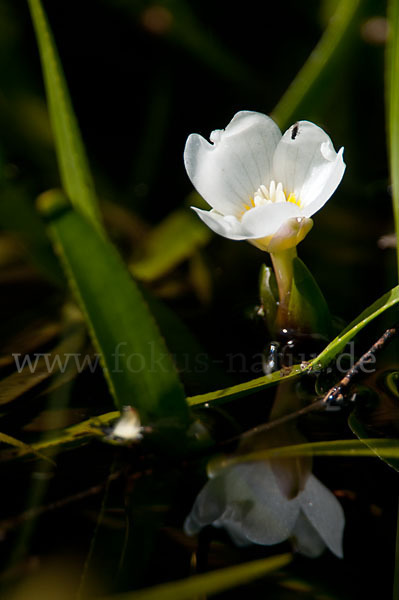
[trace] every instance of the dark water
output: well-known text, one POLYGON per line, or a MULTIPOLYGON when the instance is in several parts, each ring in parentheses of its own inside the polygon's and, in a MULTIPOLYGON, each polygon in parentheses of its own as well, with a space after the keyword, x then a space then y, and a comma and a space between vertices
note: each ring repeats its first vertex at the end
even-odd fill
MULTIPOLYGON (((171 442, 160 451, 156 436, 146 436, 142 444, 125 447, 112 445, 100 438, 54 453, 54 465, 33 458, 1 462, 2 493, 0 527, 1 586, 9 598, 44 598, 37 589, 45 581, 51 597, 75 597, 80 584, 83 594, 106 594, 146 586, 293 550, 289 534, 280 544, 238 546, 223 528, 205 527, 196 538, 184 534, 183 524, 206 480, 206 463, 219 452, 238 453, 294 443, 352 438, 347 420, 353 409, 372 437, 397 437, 398 421, 395 371, 398 365, 398 341, 394 342, 378 356, 377 371, 358 381, 356 400, 335 411, 315 411, 259 436, 241 440, 240 434, 272 419, 297 410, 327 391, 341 376, 337 367, 317 378, 312 374, 284 388, 271 388, 217 407, 194 409, 194 417, 203 424, 203 440, 180 448, 171 442), (28 587, 13 596, 16 582, 28 587)), ((86 2, 45 2, 102 199, 120 204, 152 226, 185 202, 192 188, 183 168, 182 153, 187 135, 196 130, 204 135, 225 125, 238 109, 271 111, 319 38, 323 26, 319 2, 246 3, 245 10, 233 9, 231 3, 187 2, 212 43, 221 43, 248 68, 239 69, 206 57, 206 51, 172 36, 152 34, 142 20, 144 3, 94 1, 86 2)), ((316 278, 337 321, 345 324, 395 284, 394 250, 378 247, 379 236, 393 232, 386 153, 383 86, 383 47, 367 43, 357 27, 346 47, 346 58, 295 117, 315 121, 330 133, 337 148, 344 144, 347 171, 338 192, 316 217, 314 229, 299 247, 299 254, 316 278)), ((274 460, 268 473, 248 482, 268 505, 260 487, 271 476, 282 504, 300 494, 311 473, 329 489, 344 510, 343 560, 327 550, 317 559, 297 553, 292 564, 271 577, 219 595, 225 597, 316 598, 391 598, 393 576, 399 479, 394 469, 376 458, 314 457, 312 461, 274 460)), ((180 341, 176 354, 188 396, 203 393, 261 376, 271 340, 260 318, 256 316, 258 274, 265 255, 250 245, 215 237, 202 252, 211 292, 209 302, 200 301, 191 282, 187 262, 161 281, 148 286, 189 328, 201 348, 180 341)), ((1 151, 6 168, 2 183, 3 197, 15 186, 32 205, 36 194, 58 183, 52 146, 27 125, 40 123, 37 114, 21 109, 24 119, 19 126, 18 101, 42 95, 40 68, 26 3, 4 1, 4 30, 0 30, 0 80, 6 102, 0 105, 1 151)), ((2 258, 0 290, 2 357, 18 351, 49 352, 63 336, 63 307, 70 292, 46 281, 31 264, 30 244, 36 239, 29 227, 24 250, 10 261, 2 258), (51 323, 54 333, 35 340, 35 331, 51 323)), ((86 371, 49 393, 46 380, 1 406, 0 431, 32 444, 48 432, 115 409, 99 369, 92 373, 86 371)), ((395 319, 394 309, 360 332, 349 351, 357 360, 395 319)), ((240 496, 236 506, 245 525, 254 501, 251 494, 246 504, 240 496)), ((0 222, 3 235, 16 227, 2 203, 0 222)), ((383 12, 381 2, 368 2, 361 20, 383 12)), ((126 255, 126 239, 115 223, 111 233, 126 255)), ((2 378, 14 372, 14 363, 1 363, 2 378)), ((229 507, 237 491, 217 501, 229 507)), ((90 350, 90 342, 83 331, 81 348, 90 350)), ((246 482, 247 469, 236 476, 246 482)))

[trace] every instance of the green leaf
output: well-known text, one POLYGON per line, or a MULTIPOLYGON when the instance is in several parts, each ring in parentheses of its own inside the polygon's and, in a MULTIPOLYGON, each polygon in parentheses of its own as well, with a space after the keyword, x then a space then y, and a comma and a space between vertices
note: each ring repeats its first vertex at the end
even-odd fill
POLYGON ((203 574, 193 576, 183 580, 168 583, 137 591, 120 594, 104 598, 104 600, 190 600, 224 591, 247 583, 284 567, 290 563, 293 555, 284 554, 268 558, 245 563, 203 574))
POLYGON ((81 215, 68 206, 61 192, 52 191, 42 195, 39 200, 39 207, 47 220, 49 233, 65 271, 67 278, 84 315, 95 347, 98 353, 110 390, 119 409, 124 405, 132 405, 137 409, 143 422, 148 422, 155 419, 168 418, 178 422, 187 419, 188 414, 183 389, 179 381, 174 365, 154 320, 147 307, 139 290, 116 251, 81 215))
MULTIPOLYGON (((52 433, 39 441, 29 445, 21 443, 12 443, 16 448, 12 450, 7 450, 0 453, 0 462, 11 460, 25 456, 35 454, 41 458, 49 458, 41 452, 78 444, 79 445, 87 444, 93 438, 104 438, 104 428, 120 417, 120 411, 113 411, 89 419, 55 433, 52 433)), ((0 433, 0 440, 1 442, 1 435, 5 435, 0 433)))
POLYGON ((248 395, 262 390, 281 381, 288 381, 302 374, 311 371, 320 370, 326 367, 344 348, 351 339, 370 322, 386 310, 392 307, 399 302, 399 286, 396 286, 380 298, 366 309, 353 321, 314 359, 306 364, 298 365, 294 365, 288 373, 282 372, 277 372, 257 378, 245 383, 208 393, 187 398, 187 401, 190 406, 199 405, 211 402, 225 402, 232 399, 248 395))
POLYGON ((295 378, 308 369, 308 367, 301 367, 301 365, 294 365, 288 373, 277 371, 270 374, 253 379, 247 382, 215 391, 186 398, 189 406, 193 406, 205 404, 213 402, 218 403, 222 403, 244 396, 258 392, 268 387, 276 384, 283 380, 284 382, 295 378))
POLYGON ((387 59, 386 63, 387 75, 386 79, 387 85, 388 130, 389 134, 389 149, 393 207, 397 240, 397 256, 398 276, 399 274, 399 166, 399 3, 395 0, 389 0, 388 5, 389 35, 389 42, 387 48, 387 59))
POLYGON ((310 368, 324 368, 335 356, 341 352, 349 341, 368 324, 385 311, 391 308, 399 302, 399 286, 395 286, 366 309, 343 330, 309 365, 310 368))
POLYGON ((283 458, 301 456, 334 456, 363 457, 374 457, 377 453, 379 457, 399 459, 399 439, 372 439, 368 440, 368 445, 357 439, 349 440, 336 440, 324 442, 312 442, 267 449, 246 454, 233 456, 218 456, 212 459, 208 464, 207 470, 210 477, 214 476, 223 469, 232 465, 236 464, 269 459, 276 457, 283 458))
POLYGON ((187 210, 177 210, 169 215, 160 225, 153 229, 146 239, 144 247, 140 251, 140 255, 130 263, 130 269, 134 276, 144 281, 151 281, 166 274, 184 260, 188 259, 198 248, 206 244, 211 238, 211 232, 193 213, 187 210))
POLYGON ((0 442, 13 446, 17 449, 17 453, 22 454, 34 454, 38 458, 49 462, 53 464, 55 463, 50 458, 45 455, 41 453, 39 449, 34 447, 4 433, 0 433, 0 442))
POLYGON ((15 400, 20 396, 46 380, 61 373, 65 376, 69 374, 71 369, 70 362, 74 368, 74 361, 70 359, 76 351, 80 351, 82 347, 84 340, 82 333, 83 326, 77 326, 64 335, 66 336, 51 352, 43 353, 34 353, 31 357, 29 354, 24 356, 20 353, 13 353, 13 357, 17 370, 0 381, 0 406, 5 405, 15 400))
POLYGON ((361 0, 340 0, 338 7, 323 35, 306 62, 293 81, 275 108, 271 116, 279 125, 283 129, 287 127, 301 110, 307 100, 311 96, 320 80, 326 74, 327 70, 340 53, 343 58, 347 55, 342 51, 345 43, 349 38, 357 22, 359 9, 362 4, 361 0))
POLYGON ((53 131, 62 184, 65 191, 72 204, 96 227, 98 231, 102 231, 100 215, 89 165, 74 112, 60 61, 49 24, 40 0, 28 0, 40 53, 50 118, 53 131))

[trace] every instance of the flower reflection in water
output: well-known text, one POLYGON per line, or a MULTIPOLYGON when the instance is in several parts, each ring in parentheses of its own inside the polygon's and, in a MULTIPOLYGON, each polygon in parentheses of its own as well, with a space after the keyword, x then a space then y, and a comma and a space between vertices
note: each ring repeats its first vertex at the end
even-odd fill
MULTIPOLYGON (((194 535, 207 525, 226 529, 233 541, 240 546, 252 544, 269 545, 277 544, 290 539, 295 550, 309 557, 318 557, 326 547, 338 557, 343 557, 343 533, 345 522, 343 509, 333 493, 311 473, 311 457, 273 458, 269 460, 233 463, 216 472, 205 485, 198 495, 184 525, 185 532, 189 535, 194 535)), ((254 451, 275 447, 301 443, 306 441, 297 428, 295 422, 291 421, 270 430, 243 437, 237 452, 242 456, 254 451)), ((293 412, 300 406, 293 386, 287 383, 279 386, 270 416, 271 421, 293 412)))
POLYGON ((273 545, 291 538, 297 551, 309 557, 318 557, 327 546, 337 557, 343 557, 342 542, 345 519, 341 506, 333 494, 312 473, 308 476, 304 489, 291 499, 287 498, 283 493, 274 474, 269 461, 258 461, 249 463, 236 464, 226 468, 214 478, 209 480, 196 498, 194 505, 185 522, 185 532, 190 535, 198 533, 201 528, 211 524, 216 527, 224 527, 237 545, 241 546, 253 543, 263 545, 273 545))

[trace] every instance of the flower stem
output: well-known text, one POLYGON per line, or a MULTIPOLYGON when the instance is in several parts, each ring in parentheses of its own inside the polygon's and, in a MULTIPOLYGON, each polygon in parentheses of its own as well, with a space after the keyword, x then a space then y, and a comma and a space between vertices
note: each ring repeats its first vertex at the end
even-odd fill
POLYGON ((270 254, 276 278, 279 294, 279 306, 277 316, 277 323, 280 328, 289 327, 289 303, 293 277, 293 261, 297 254, 296 247, 276 253, 272 253, 270 254))

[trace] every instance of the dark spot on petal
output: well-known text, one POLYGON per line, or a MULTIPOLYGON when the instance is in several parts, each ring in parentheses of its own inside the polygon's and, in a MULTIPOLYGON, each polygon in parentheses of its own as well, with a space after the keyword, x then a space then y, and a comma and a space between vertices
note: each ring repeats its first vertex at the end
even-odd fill
POLYGON ((291 135, 291 139, 294 141, 298 133, 299 127, 298 121, 297 123, 295 123, 292 129, 291 135))

